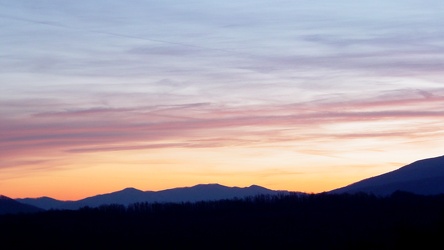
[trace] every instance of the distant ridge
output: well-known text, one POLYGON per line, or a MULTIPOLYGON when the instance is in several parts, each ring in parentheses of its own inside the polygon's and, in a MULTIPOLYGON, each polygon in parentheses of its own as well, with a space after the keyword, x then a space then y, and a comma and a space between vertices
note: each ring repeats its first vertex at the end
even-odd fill
POLYGON ((0 215, 7 214, 29 213, 34 213, 38 212, 43 211, 42 209, 31 205, 25 204, 23 204, 8 197, 1 195, 0 196, 0 215))
POLYGON ((404 191, 422 195, 429 195, 444 194, 444 156, 439 156, 441 157, 430 158, 417 161, 393 171, 363 180, 341 188, 330 191, 330 193, 355 193, 362 192, 385 196, 385 195, 389 195, 396 191, 404 191))
POLYGON ((97 207, 101 205, 112 204, 116 204, 127 205, 139 202, 148 202, 152 203, 157 202, 161 203, 168 202, 180 203, 181 202, 186 202, 209 201, 226 199, 241 198, 263 194, 272 195, 288 192, 286 191, 275 191, 260 186, 254 185, 247 187, 229 187, 218 184, 200 184, 190 187, 185 187, 162 190, 163 191, 143 191, 133 188, 126 188, 122 190, 106 194, 102 194, 75 201, 61 201, 46 197, 17 199, 17 201, 45 209, 76 209, 87 206, 92 207, 97 207))

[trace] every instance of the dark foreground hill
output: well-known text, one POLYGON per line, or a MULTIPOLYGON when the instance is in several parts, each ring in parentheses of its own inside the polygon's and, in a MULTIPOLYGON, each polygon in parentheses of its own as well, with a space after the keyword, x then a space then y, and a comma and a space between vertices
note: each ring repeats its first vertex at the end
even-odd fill
POLYGON ((283 193, 287 191, 276 191, 255 185, 247 187, 229 187, 218 184, 202 184, 189 187, 176 188, 159 191, 143 191, 133 188, 127 188, 120 191, 98 195, 75 201, 62 201, 53 199, 48 197, 17 199, 17 201, 39 207, 45 209, 78 209, 86 206, 93 207, 97 207, 101 205, 114 204, 127 205, 138 202, 148 202, 152 203, 175 202, 177 203, 184 202, 211 201, 224 199, 241 198, 263 194, 269 195, 283 193))
POLYGON ((29 205, 18 202, 8 197, 1 195, 0 196, 0 215, 5 214, 27 213, 33 213, 43 211, 42 209, 29 205))
POLYGON ((330 193, 356 193, 361 192, 372 193, 378 195, 389 195, 398 190, 403 191, 426 195, 444 194, 444 156, 432 158, 417 161, 391 172, 387 173, 360 181, 339 189, 333 190, 330 193))
POLYGON ((34 214, 8 215, 0 216, 1 244, 14 249, 30 248, 55 249, 219 249, 409 249, 431 249, 442 244, 442 236, 444 232, 444 196, 421 196, 396 191, 392 196, 380 197, 362 193, 353 195, 345 194, 324 194, 302 195, 298 194, 274 195, 263 195, 252 198, 186 203, 137 203, 129 206, 111 205, 75 210, 52 210, 34 214))

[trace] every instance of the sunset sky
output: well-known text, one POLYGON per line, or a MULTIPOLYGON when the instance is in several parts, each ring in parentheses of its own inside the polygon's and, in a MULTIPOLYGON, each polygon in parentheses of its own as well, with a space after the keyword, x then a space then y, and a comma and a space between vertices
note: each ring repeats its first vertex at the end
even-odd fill
POLYGON ((131 187, 143 190, 158 190, 209 183, 243 187, 255 184, 272 189, 311 192, 328 191, 368 177, 391 171, 417 160, 444 155, 444 0, 337 0, 227 0, 223 1, 203 0, 86 0, 68 1, 46 0, 0 0, 0 194, 14 198, 47 196, 64 200, 72 200, 131 187))

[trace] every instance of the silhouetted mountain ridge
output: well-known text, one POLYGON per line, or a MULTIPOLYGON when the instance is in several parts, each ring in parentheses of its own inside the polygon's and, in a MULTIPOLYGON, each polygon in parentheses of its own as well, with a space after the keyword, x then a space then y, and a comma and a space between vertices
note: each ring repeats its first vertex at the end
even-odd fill
POLYGON ((425 195, 432 195, 444 193, 444 156, 439 156, 441 157, 430 158, 417 161, 393 171, 363 180, 341 188, 330 191, 332 193, 356 193, 361 192, 372 193, 378 195, 389 195, 396 191, 402 191, 425 195))
POLYGON ((102 205, 113 204, 129 205, 134 203, 145 202, 153 203, 156 202, 160 203, 171 202, 175 203, 186 202, 208 201, 238 198, 242 198, 264 194, 271 195, 282 193, 288 193, 288 191, 277 191, 268 189, 260 186, 254 185, 247 187, 229 187, 218 184, 199 184, 194 186, 168 189, 159 191, 143 191, 133 188, 126 188, 122 190, 110 193, 98 195, 75 201, 61 201, 46 197, 38 198, 33 198, 17 199, 18 201, 45 209, 76 209, 87 206, 90 207, 97 207, 102 205))
POLYGON ((0 195, 0 215, 5 214, 29 213, 33 213, 43 211, 43 210, 37 207, 30 205, 21 203, 10 198, 2 195, 0 195))

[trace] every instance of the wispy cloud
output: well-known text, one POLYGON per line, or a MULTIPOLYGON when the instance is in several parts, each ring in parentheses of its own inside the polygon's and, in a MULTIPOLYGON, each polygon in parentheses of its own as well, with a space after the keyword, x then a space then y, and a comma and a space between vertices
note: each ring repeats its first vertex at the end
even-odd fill
POLYGON ((398 91, 390 95, 374 96, 367 99, 361 98, 344 102, 340 100, 306 102, 288 105, 246 106, 232 107, 207 103, 196 103, 167 106, 154 106, 123 108, 114 108, 98 107, 94 108, 37 113, 20 119, 10 119, 2 117, 1 129, 8 132, 0 135, 3 155, 23 155, 37 153, 42 150, 75 153, 94 151, 146 150, 156 148, 251 146, 296 140, 310 141, 319 138, 332 138, 339 140, 366 138, 412 137, 423 138, 434 135, 420 132, 427 131, 428 123, 400 128, 396 126, 376 127, 371 131, 367 130, 372 123, 393 121, 408 123, 413 120, 434 122, 433 128, 444 118, 444 110, 441 104, 444 99, 439 90, 434 95, 424 90, 414 90, 412 91, 398 91), (336 128, 336 125, 351 126, 353 132, 336 128))

